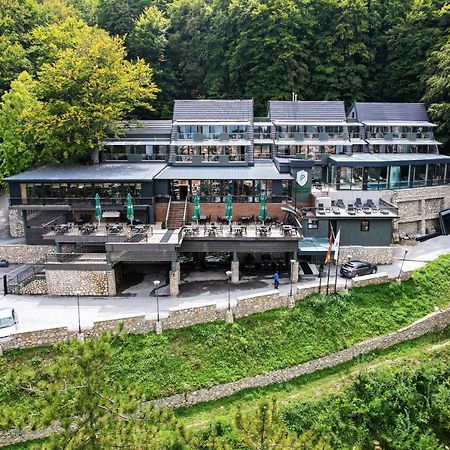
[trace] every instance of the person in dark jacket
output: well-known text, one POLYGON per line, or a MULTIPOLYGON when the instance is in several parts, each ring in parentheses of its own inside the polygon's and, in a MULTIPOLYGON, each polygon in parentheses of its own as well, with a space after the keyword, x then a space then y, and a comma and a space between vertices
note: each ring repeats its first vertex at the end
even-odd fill
POLYGON ((279 276, 278 271, 276 271, 273 277, 274 283, 274 288, 277 289, 278 289, 279 285, 279 276))

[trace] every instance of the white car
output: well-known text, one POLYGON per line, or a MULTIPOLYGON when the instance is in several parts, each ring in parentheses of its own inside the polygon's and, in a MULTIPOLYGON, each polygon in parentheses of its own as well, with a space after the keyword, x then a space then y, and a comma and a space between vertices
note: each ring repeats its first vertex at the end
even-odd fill
POLYGON ((7 338, 14 334, 17 329, 18 318, 13 308, 4 308, 0 310, 0 340, 7 338))

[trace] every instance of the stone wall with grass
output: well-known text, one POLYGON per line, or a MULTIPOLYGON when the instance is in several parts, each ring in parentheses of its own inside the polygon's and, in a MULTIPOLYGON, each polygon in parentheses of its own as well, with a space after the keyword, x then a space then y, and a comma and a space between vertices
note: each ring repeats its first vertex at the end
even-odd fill
POLYGON ((245 389, 259 388, 273 384, 285 382, 306 374, 338 365, 351 360, 359 356, 378 349, 384 349, 408 340, 415 339, 428 333, 442 330, 450 325, 450 309, 432 313, 408 326, 397 331, 361 342, 349 348, 284 369, 273 371, 260 375, 240 379, 236 381, 190 392, 162 398, 155 401, 155 406, 170 408, 189 407, 197 404, 216 400, 230 396, 245 389))
MULTIPOLYGON (((231 307, 233 317, 237 319, 272 309, 295 306, 295 302, 304 299, 310 295, 319 293, 318 285, 309 287, 298 287, 295 298, 281 295, 276 291, 269 291, 252 296, 238 297, 236 305, 231 307)), ((169 315, 161 318, 161 330, 177 329, 210 322, 227 320, 227 309, 219 307, 214 303, 187 308, 174 308, 169 310, 169 315)), ((87 337, 98 337, 104 332, 117 333, 121 330, 131 334, 144 334, 149 332, 156 331, 156 319, 147 319, 144 315, 94 322, 93 328, 83 330, 83 335, 87 337)), ((60 341, 76 338, 76 333, 65 328, 57 328, 31 332, 14 334, 9 341, 1 343, 0 347, 4 350, 35 347, 43 345, 50 345, 60 341)), ((384 273, 379 276, 367 277, 363 285, 383 283, 387 281, 384 273)), ((58 271, 52 270, 52 276, 62 278, 67 277, 68 271, 58 271)), ((412 272, 403 272, 401 279, 406 280, 411 277, 412 272)), ((329 284, 329 293, 334 294, 334 283, 329 284)), ((326 294, 326 282, 321 287, 321 293, 326 294)), ((74 283, 72 279, 70 291, 74 295, 74 283)), ((338 286, 337 291, 343 291, 345 286, 338 286)), ((81 275, 72 274, 72 277, 81 275)))

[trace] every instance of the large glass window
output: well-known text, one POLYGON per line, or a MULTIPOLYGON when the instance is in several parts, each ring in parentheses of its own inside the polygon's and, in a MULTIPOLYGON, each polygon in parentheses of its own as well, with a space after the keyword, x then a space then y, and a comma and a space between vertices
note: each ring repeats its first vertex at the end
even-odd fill
POLYGON ((387 167, 369 167, 368 172, 367 189, 370 190, 387 189, 387 167))
POLYGON ((363 167, 354 167, 352 171, 352 184, 351 188, 355 190, 362 190, 363 186, 363 167))
POLYGON ((271 157, 271 145, 269 144, 255 144, 254 147, 254 157, 257 159, 270 159, 271 157))
POLYGON ((429 185, 437 185, 442 184, 444 183, 445 171, 445 164, 432 164, 428 165, 428 176, 427 181, 429 185))
POLYGON ((414 172, 413 179, 413 187, 424 186, 426 182, 426 165, 416 165, 418 166, 413 166, 413 174, 414 172))
POLYGON ((346 189, 351 189, 352 177, 352 168, 350 167, 340 167, 340 188, 341 190, 346 189))
POLYGON ((391 166, 389 170, 389 189, 396 189, 405 188, 409 187, 409 166, 391 166))

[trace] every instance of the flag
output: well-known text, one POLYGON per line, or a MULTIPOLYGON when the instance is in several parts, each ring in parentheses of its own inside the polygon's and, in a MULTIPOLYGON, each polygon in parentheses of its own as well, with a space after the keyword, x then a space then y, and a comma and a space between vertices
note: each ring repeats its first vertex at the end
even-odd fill
POLYGON ((331 253, 334 235, 334 230, 330 223, 330 229, 329 242, 326 256, 325 260, 325 264, 329 264, 331 261, 331 253))
POLYGON ((340 229, 339 229, 336 235, 334 242, 334 260, 335 264, 337 264, 339 256, 340 244, 340 229))

